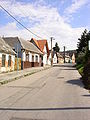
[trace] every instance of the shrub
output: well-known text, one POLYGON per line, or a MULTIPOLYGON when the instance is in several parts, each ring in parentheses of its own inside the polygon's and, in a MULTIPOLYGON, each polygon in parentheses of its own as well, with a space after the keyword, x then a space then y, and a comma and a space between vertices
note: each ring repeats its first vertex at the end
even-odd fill
POLYGON ((83 76, 83 72, 84 68, 83 66, 78 69, 78 70, 81 75, 82 76, 83 76))
POLYGON ((83 78, 83 82, 85 86, 85 88, 86 88, 90 90, 90 62, 89 60, 85 66, 84 65, 83 75, 82 80, 83 78))
POLYGON ((84 66, 83 65, 83 64, 78 64, 77 63, 76 68, 79 69, 84 66))

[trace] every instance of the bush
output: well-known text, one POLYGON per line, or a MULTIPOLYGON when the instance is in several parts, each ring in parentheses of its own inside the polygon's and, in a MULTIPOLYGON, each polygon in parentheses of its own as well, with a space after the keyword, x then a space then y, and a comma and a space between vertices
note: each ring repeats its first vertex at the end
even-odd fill
POLYGON ((83 66, 78 69, 78 70, 81 75, 82 76, 83 76, 83 72, 84 68, 83 66))
POLYGON ((82 80, 83 78, 83 82, 85 86, 85 88, 90 90, 90 62, 89 60, 85 66, 84 65, 83 75, 82 80))
POLYGON ((85 65, 81 64, 78 64, 77 63, 76 68, 79 69, 85 65))

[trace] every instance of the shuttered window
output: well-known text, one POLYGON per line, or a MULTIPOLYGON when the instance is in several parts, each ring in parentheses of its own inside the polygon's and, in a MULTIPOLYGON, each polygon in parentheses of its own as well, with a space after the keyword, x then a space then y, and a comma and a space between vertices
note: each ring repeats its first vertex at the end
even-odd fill
POLYGON ((11 56, 9 54, 8 61, 8 67, 12 66, 11 65, 11 56))
POLYGON ((29 54, 26 54, 26 61, 29 61, 29 54))
POLYGON ((38 62, 38 56, 36 54, 36 62, 38 62))
POLYGON ((2 67, 5 67, 6 55, 3 54, 2 57, 2 67))

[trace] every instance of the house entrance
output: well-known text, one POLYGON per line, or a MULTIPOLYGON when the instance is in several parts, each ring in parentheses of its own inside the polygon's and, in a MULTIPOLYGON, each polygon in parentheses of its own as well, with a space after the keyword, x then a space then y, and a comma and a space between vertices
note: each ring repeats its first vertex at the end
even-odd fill
POLYGON ((32 67, 34 67, 34 55, 32 55, 32 67))

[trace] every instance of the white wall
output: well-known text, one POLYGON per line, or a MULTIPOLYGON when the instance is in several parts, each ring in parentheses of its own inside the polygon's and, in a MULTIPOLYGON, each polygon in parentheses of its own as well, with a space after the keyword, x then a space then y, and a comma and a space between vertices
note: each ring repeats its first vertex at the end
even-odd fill
MULTIPOLYGON (((39 61, 39 54, 36 54, 29 52, 29 62, 32 62, 32 55, 34 55, 34 62, 36 62, 36 56, 38 56, 38 63, 39 61)), ((26 61, 26 55, 25 50, 22 54, 22 60, 25 61, 26 61)))
POLYGON ((54 54, 53 63, 56 64, 57 62, 57 58, 56 54, 54 54))
POLYGON ((38 64, 39 62, 39 55, 38 54, 34 54, 34 62, 36 62, 36 56, 38 56, 38 64))
MULTIPOLYGON (((53 61, 54 64, 58 63, 57 62, 57 58, 56 54, 54 54, 53 61)), ((51 52, 48 59, 48 65, 51 65, 51 52)))
POLYGON ((15 59, 15 55, 11 55, 11 57, 13 64, 12 68, 14 71, 15 59))
POLYGON ((32 53, 29 52, 29 62, 32 62, 32 53))
POLYGON ((26 61, 26 55, 24 50, 22 53, 22 61, 26 61))
MULTIPOLYGON (((6 63, 7 63, 7 67, 6 64, 5 65, 5 67, 0 66, 0 72, 13 71, 14 69, 15 59, 15 55, 11 55, 11 65, 12 66, 8 67, 8 62, 9 54, 4 53, 0 53, 0 57, 2 60, 2 54, 5 54, 6 55, 6 59, 5 63, 6 63)), ((2 64, 2 61, 1 62, 2 64)))
POLYGON ((65 58, 65 62, 68 63, 70 59, 71 58, 65 57, 65 58))
POLYGON ((43 56, 43 62, 45 66, 47 63, 47 54, 46 54, 44 55, 43 56))
POLYGON ((47 55, 47 50, 45 45, 44 48, 44 52, 43 59, 43 63, 44 65, 48 64, 47 55))
POLYGON ((46 53, 47 54, 46 44, 44 47, 44 53, 46 53))
POLYGON ((48 59, 48 65, 51 65, 51 52, 48 59))

